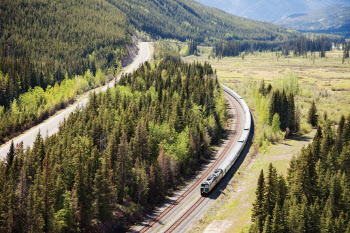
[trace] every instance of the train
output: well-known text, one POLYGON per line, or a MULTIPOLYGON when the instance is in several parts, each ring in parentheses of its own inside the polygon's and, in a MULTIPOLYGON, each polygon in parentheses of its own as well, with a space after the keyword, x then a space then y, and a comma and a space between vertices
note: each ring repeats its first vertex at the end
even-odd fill
POLYGON ((215 169, 213 173, 208 176, 205 181, 201 183, 200 190, 201 195, 208 195, 226 174, 230 169, 233 165, 241 153, 244 148, 249 137, 252 121, 251 114, 249 108, 243 98, 235 92, 226 86, 222 84, 222 89, 230 95, 235 98, 242 107, 245 115, 245 121, 243 133, 241 135, 236 146, 230 150, 224 161, 215 169))

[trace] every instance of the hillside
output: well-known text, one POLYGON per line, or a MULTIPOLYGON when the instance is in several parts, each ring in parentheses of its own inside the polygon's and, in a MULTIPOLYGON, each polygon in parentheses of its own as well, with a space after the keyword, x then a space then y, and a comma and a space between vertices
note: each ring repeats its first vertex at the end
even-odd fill
POLYGON ((196 169, 199 162, 211 154, 211 144, 219 140, 227 115, 224 96, 213 70, 209 64, 185 64, 178 58, 169 57, 155 64, 146 63, 133 73, 121 76, 120 85, 98 94, 91 94, 89 103, 80 111, 75 111, 62 125, 58 134, 44 139, 39 133, 31 150, 24 151, 23 145, 16 148, 12 145, 5 164, 0 161, 0 232, 32 232, 125 232, 125 225, 141 217, 144 210, 151 209, 160 202, 183 181, 186 176, 196 169))
POLYGON ((327 7, 320 9, 311 11, 306 13, 294 14, 276 21, 274 23, 301 31, 308 32, 316 32, 331 33, 350 36, 350 7, 327 7))
POLYGON ((228 14, 213 8, 206 7, 192 0, 165 0, 160 2, 156 0, 130 0, 96 0, 78 1, 60 0, 56 1, 46 0, 5 0, 0 2, 0 71, 4 74, 0 76, 0 105, 8 107, 14 98, 36 86, 47 87, 63 80, 67 72, 69 77, 78 74, 82 74, 89 68, 94 74, 97 69, 118 68, 118 61, 128 55, 127 45, 131 43, 131 36, 135 33, 135 29, 147 32, 156 38, 173 38, 181 40, 192 39, 209 44, 220 39, 281 40, 295 36, 295 32, 269 23, 261 23, 228 14))
POLYGON ((44 88, 48 85, 52 85, 64 79, 65 73, 70 77, 76 74, 82 74, 88 69, 95 71, 96 67, 104 69, 113 65, 127 53, 125 45, 131 43, 131 35, 129 31, 126 15, 106 1, 94 0, 76 1, 60 0, 56 1, 46 0, 2 0, 0 4, 0 71, 4 74, 4 78, 0 73, 0 105, 7 107, 14 98, 27 91, 31 87, 40 86, 44 88))
POLYGON ((147 32, 156 37, 173 38, 183 41, 190 38, 194 39, 200 42, 204 41, 208 43, 212 42, 218 39, 224 39, 273 40, 281 40, 295 36, 295 32, 292 32, 284 28, 268 23, 258 22, 229 14, 217 9, 205 6, 193 0, 165 0, 161 1, 153 0, 107 0, 112 4, 118 7, 121 11, 126 13, 131 23, 138 29, 147 32))
POLYGON ((218 8, 224 10, 229 13, 257 20, 261 20, 268 21, 272 22, 288 15, 318 9, 329 6, 341 6, 350 4, 348 0, 306 0, 308 1, 300 0, 285 1, 273 0, 262 0, 258 1, 254 0, 248 0, 244 1, 238 0, 218 0, 214 1, 208 0, 196 0, 199 2, 206 5, 218 8))

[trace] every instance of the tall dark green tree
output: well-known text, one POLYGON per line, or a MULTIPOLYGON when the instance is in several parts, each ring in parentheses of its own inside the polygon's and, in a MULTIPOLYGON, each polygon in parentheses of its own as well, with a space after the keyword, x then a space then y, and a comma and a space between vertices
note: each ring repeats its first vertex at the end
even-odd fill
POLYGON ((253 203, 252 217, 252 221, 256 224, 258 229, 259 229, 259 233, 263 231, 264 223, 266 217, 266 213, 264 208, 265 194, 265 180, 263 172, 263 170, 261 170, 257 185, 256 195, 256 199, 254 205, 253 203))
POLYGON ((314 100, 311 104, 310 108, 308 112, 308 119, 307 119, 309 124, 310 124, 314 127, 316 127, 318 123, 318 117, 316 105, 315 101, 314 100))

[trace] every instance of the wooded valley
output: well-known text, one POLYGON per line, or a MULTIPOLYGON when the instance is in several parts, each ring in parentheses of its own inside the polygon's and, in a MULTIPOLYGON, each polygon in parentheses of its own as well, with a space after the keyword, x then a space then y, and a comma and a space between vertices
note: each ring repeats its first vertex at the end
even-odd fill
POLYGON ((192 173, 200 161, 210 155, 210 146, 220 138, 227 116, 223 93, 209 64, 184 64, 177 58, 169 57, 153 65, 146 63, 135 72, 122 77, 118 86, 109 89, 104 93, 91 95, 88 106, 74 113, 61 125, 59 133, 48 138, 43 138, 39 133, 32 149, 12 145, 7 157, 7 163, 2 164, 0 180, 0 223, 1 231, 35 232, 50 231, 72 232, 83 231, 106 231, 116 228, 122 229, 164 198, 167 193, 181 183, 182 178, 192 173))

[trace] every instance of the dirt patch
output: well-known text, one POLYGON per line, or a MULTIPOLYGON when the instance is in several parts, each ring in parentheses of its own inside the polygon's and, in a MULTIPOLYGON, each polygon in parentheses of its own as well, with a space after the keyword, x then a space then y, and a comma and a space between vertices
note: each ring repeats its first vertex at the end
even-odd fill
POLYGON ((232 224, 232 222, 224 220, 216 220, 207 226, 207 228, 202 232, 205 233, 221 233, 226 231, 232 224))

